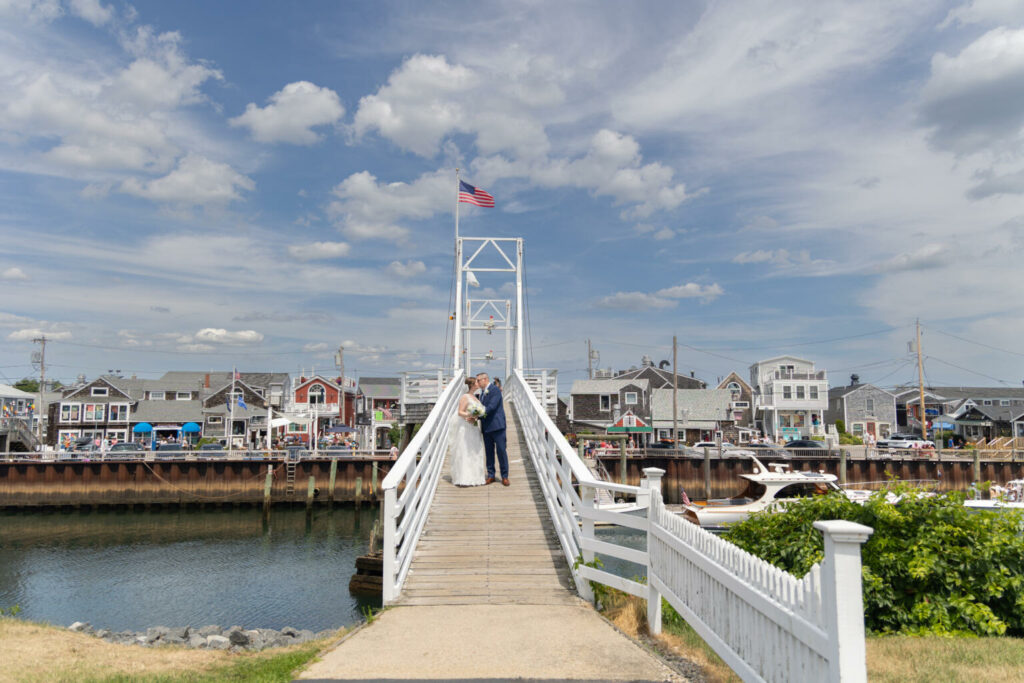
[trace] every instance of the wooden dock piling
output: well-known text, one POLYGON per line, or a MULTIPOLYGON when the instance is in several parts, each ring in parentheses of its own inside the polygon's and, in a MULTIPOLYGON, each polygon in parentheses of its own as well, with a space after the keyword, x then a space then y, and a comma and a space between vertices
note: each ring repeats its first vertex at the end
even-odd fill
POLYGON ((328 495, 329 503, 333 505, 334 501, 338 462, 336 458, 331 460, 329 475, 329 484, 328 495))
POLYGON ((362 477, 356 477, 355 482, 355 488, 354 503, 356 511, 360 510, 362 499, 362 477))
POLYGON ((307 518, 311 516, 312 512, 315 493, 315 485, 316 481, 314 476, 310 476, 308 479, 307 495, 306 502, 306 514, 307 518))
POLYGON ((273 465, 268 463, 264 488, 263 505, 263 517, 265 521, 269 521, 270 513, 272 503, 271 494, 272 496, 273 473, 273 465))

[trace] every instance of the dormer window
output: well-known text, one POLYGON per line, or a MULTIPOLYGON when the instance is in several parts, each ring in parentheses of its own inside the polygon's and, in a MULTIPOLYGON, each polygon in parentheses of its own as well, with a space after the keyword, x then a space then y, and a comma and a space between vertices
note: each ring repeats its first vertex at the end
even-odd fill
POLYGON ((105 397, 109 395, 109 388, 105 386, 95 386, 91 388, 91 396, 96 397, 105 397))
POLYGON ((310 387, 308 391, 308 402, 312 405, 323 405, 325 402, 325 390, 323 386, 319 384, 317 384, 310 387))

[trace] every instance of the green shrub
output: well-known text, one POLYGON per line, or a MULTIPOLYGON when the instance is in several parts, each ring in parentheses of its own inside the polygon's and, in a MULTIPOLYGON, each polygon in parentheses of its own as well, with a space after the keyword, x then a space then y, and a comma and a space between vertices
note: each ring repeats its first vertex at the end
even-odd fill
POLYGON ((862 438, 852 434, 844 432, 839 433, 839 443, 842 445, 863 445, 863 440, 862 438))
POLYGON ((844 519, 872 527, 875 531, 861 551, 866 628, 877 634, 1024 635, 1024 539, 1021 534, 1024 516, 1016 512, 969 512, 963 505, 964 495, 956 491, 927 498, 921 490, 898 486, 894 491, 905 494, 899 504, 888 503, 882 491, 860 506, 840 494, 804 499, 788 505, 785 513, 759 513, 730 528, 724 537, 748 551, 800 577, 824 556, 822 535, 811 525, 818 520, 844 519))
POLYGON ((841 419, 837 419, 835 422, 836 429, 839 434, 846 434, 845 422, 841 419))

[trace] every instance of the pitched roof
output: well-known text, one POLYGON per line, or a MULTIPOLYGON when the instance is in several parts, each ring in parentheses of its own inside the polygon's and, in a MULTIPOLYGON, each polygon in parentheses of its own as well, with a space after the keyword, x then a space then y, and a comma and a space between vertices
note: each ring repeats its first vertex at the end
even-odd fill
MULTIPOLYGON (((220 386, 231 381, 232 375, 231 371, 221 372, 181 371, 167 371, 159 381, 176 381, 193 382, 191 386, 195 387, 197 382, 201 384, 205 383, 206 374, 210 376, 210 386, 220 386)), ((273 384, 287 385, 290 376, 288 373, 240 372, 240 379, 246 382, 251 387, 266 388, 273 384)))
POLYGON ((401 394, 401 379, 396 377, 360 377, 358 384, 358 391, 368 398, 399 398, 401 394))
POLYGON ((646 379, 638 379, 615 377, 617 378, 586 380, 577 380, 573 382, 571 394, 575 395, 590 394, 605 394, 618 393, 623 387, 631 385, 636 386, 645 391, 650 391, 650 381, 646 379))
POLYGON ((7 384, 0 384, 0 398, 27 399, 31 399, 37 396, 38 394, 29 393, 7 384))
MULTIPOLYGON (((666 370, 650 365, 619 372, 613 379, 631 379, 642 378, 646 374, 650 379, 654 388, 662 388, 673 387, 673 374, 670 370, 666 370)), ((704 388, 706 383, 694 377, 676 373, 678 386, 688 388, 704 388)))
POLYGON ((717 389, 725 389, 729 383, 735 381, 742 387, 740 388, 752 393, 752 387, 737 373, 733 371, 721 381, 717 387, 717 389))
MULTIPOLYGON (((964 399, 968 398, 981 399, 1024 399, 1024 388, 1012 387, 977 387, 925 386, 925 391, 935 396, 950 399, 964 399)), ((918 391, 917 387, 904 386, 894 389, 894 393, 901 395, 918 391)))
POLYGON ((201 422, 203 418, 202 402, 198 400, 160 400, 150 401, 139 401, 132 413, 129 421, 133 423, 146 422, 155 424, 169 422, 173 423, 190 421, 201 422))
POLYGON ((829 389, 829 399, 844 397, 855 392, 868 387, 895 396, 893 393, 869 383, 865 383, 861 384, 842 386, 829 389))
POLYGON ((808 363, 813 365, 814 362, 808 359, 803 358, 791 355, 783 355, 774 357, 766 359, 760 360, 750 366, 752 368, 758 365, 762 365, 781 360, 793 360, 808 363))
MULTIPOLYGON (((732 421, 731 413, 732 391, 725 389, 684 390, 680 389, 678 393, 677 408, 677 420, 682 424, 692 425, 696 422, 732 421)), ((652 417, 655 422, 665 422, 672 424, 672 401, 673 389, 655 389, 652 394, 652 417)))

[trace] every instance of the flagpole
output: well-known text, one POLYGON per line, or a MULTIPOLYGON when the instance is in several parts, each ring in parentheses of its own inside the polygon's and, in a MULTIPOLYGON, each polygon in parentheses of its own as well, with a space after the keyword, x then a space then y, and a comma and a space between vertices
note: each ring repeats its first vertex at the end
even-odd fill
POLYGON ((459 169, 456 167, 456 195, 455 218, 455 268, 456 288, 454 322, 453 373, 462 367, 462 252, 459 234, 459 192, 460 188, 459 169))
POLYGON ((228 448, 229 452, 233 450, 234 446, 233 435, 234 411, 235 405, 235 379, 237 372, 236 366, 233 366, 232 377, 232 382, 229 397, 230 412, 228 432, 228 448))

